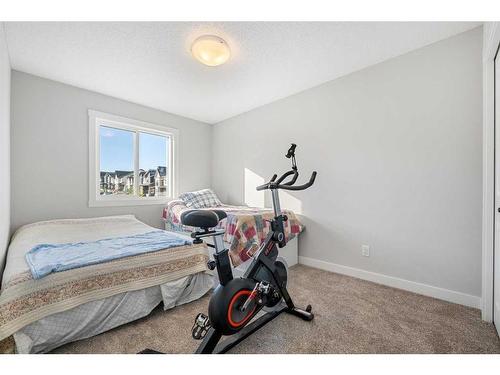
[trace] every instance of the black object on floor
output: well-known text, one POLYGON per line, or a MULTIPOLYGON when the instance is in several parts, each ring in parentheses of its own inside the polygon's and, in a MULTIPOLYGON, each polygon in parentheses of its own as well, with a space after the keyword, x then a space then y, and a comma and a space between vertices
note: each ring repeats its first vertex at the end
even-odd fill
POLYGON ((145 349, 143 350, 136 354, 164 354, 164 353, 150 349, 145 349))

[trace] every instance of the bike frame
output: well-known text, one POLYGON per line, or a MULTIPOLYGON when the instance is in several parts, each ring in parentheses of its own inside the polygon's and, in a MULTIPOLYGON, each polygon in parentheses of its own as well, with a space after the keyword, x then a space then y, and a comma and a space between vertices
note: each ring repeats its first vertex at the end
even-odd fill
MULTIPOLYGON (((286 247, 286 238, 284 228, 284 224, 288 219, 281 211, 278 189, 293 190, 304 190, 313 185, 317 171, 313 172, 309 181, 302 185, 294 185, 299 175, 295 159, 295 151, 296 145, 293 143, 285 156, 292 159, 292 169, 284 174, 280 178, 275 174, 268 183, 256 187, 257 191, 269 189, 272 195, 274 215, 271 225, 271 229, 266 238, 254 255, 252 262, 242 278, 255 281, 257 284, 261 281, 273 282, 273 285, 277 287, 285 304, 280 301, 277 309, 266 313, 258 318, 254 319, 264 306, 259 304, 249 321, 244 327, 221 342, 222 333, 211 326, 195 353, 225 353, 247 337, 285 311, 306 321, 311 321, 314 317, 311 305, 307 306, 306 311, 295 306, 276 268, 275 263, 279 252, 278 248, 286 247), (259 280, 259 273, 264 267, 267 276, 271 275, 273 280, 259 280), (287 177, 292 177, 289 181, 283 182, 287 177)), ((224 288, 233 278, 232 267, 228 251, 224 246, 223 237, 225 230, 211 230, 204 228, 204 230, 193 233, 194 243, 201 243, 203 237, 214 237, 214 245, 207 245, 215 248, 214 261, 208 262, 208 266, 212 271, 216 266, 220 284, 219 288, 224 288)), ((159 353, 153 350, 146 349, 140 353, 159 353)))
MULTIPOLYGON (((278 253, 277 246, 282 247, 286 246, 286 241, 284 229, 284 223, 288 218, 282 214, 280 204, 279 195, 277 190, 273 188, 272 193, 274 217, 271 223, 271 230, 262 244, 254 255, 252 263, 242 277, 254 279, 261 266, 265 267, 274 275, 274 263, 278 253)), ((225 232, 224 230, 214 230, 207 232, 199 232, 195 233, 195 237, 199 239, 210 236, 214 236, 215 260, 220 284, 224 286, 233 279, 232 268, 230 263, 228 251, 225 247, 222 239, 225 232)), ((282 285, 276 279, 277 285, 282 285)))
MULTIPOLYGON (((196 352, 197 354, 218 353, 225 353, 254 332, 272 320, 280 314, 286 312, 294 315, 306 320, 312 320, 314 316, 311 312, 297 308, 294 304, 289 294, 287 289, 276 270, 274 263, 278 255, 278 247, 285 247, 286 241, 284 230, 284 222, 288 219, 281 213, 278 190, 274 189, 272 191, 273 205, 275 217, 271 222, 271 230, 253 257, 252 263, 244 274, 243 278, 258 280, 258 274, 263 266, 266 268, 272 276, 283 298, 285 305, 272 312, 269 312, 247 325, 238 332, 220 343, 219 342, 223 335, 212 327, 209 330, 196 352)), ((218 276, 222 287, 228 283, 233 277, 232 271, 229 259, 228 250, 223 247, 222 237, 225 231, 218 231, 214 238, 215 248, 215 252, 214 256, 217 267, 218 276)), ((262 309, 262 305, 255 313, 254 316, 262 309)))

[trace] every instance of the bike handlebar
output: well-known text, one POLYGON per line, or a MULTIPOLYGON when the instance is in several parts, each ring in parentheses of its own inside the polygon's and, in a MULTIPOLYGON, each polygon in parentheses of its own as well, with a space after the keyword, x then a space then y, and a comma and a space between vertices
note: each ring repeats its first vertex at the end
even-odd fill
POLYGON ((267 183, 256 187, 256 190, 259 191, 263 190, 268 189, 270 183, 267 183))
POLYGON ((298 190, 304 190, 312 186, 314 183, 317 173, 315 170, 312 174, 309 181, 303 185, 293 186, 298 177, 298 173, 295 169, 287 172, 282 176, 275 183, 275 174, 269 183, 264 184, 257 187, 256 190, 259 191, 267 189, 276 189, 293 190, 297 191, 298 190), (286 183, 282 184, 281 183, 284 179, 293 174, 294 176, 291 181, 286 183))
MULTIPOLYGON (((295 170, 290 170, 281 176, 275 183, 278 185, 279 185, 289 176, 293 174, 294 176, 292 180, 289 182, 295 182, 295 181, 297 178, 298 172, 295 170)), ((273 182, 272 180, 271 182, 273 182)))
POLYGON ((284 184, 280 185, 277 187, 278 189, 293 190, 304 190, 310 187, 314 184, 317 173, 316 171, 313 171, 311 175, 310 180, 306 183, 305 184, 296 186, 284 184))
POLYGON ((293 177, 290 181, 289 181, 285 183, 281 184, 283 185, 287 185, 290 186, 294 184, 299 176, 299 174, 297 170, 296 169, 293 177))

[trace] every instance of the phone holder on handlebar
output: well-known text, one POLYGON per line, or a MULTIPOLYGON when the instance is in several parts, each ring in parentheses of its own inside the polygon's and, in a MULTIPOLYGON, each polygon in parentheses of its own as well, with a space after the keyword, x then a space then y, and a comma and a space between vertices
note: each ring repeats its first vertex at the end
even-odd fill
POLYGON ((293 144, 292 142, 291 146, 288 151, 286 155, 285 154, 286 158, 296 157, 295 156, 295 154, 296 144, 293 144))

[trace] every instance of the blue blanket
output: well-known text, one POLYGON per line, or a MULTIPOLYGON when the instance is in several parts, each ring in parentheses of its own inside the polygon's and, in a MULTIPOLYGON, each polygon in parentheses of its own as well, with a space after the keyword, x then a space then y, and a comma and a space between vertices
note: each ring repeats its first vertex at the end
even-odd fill
POLYGON ((170 248, 192 244, 192 241, 174 233, 159 230, 131 236, 111 238, 90 242, 71 243, 59 244, 40 244, 29 250, 25 257, 34 279, 39 279, 53 272, 58 272, 81 267, 110 261, 117 259, 170 248))

